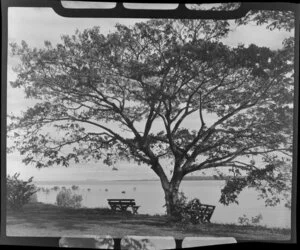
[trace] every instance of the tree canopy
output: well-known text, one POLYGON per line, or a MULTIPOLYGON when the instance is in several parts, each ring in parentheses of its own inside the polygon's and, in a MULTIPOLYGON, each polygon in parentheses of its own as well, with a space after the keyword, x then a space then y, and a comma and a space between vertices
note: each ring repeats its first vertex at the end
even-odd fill
POLYGON ((105 35, 101 34, 99 27, 78 31, 73 36, 63 35, 61 43, 54 46, 47 40, 43 49, 31 48, 23 41, 21 45, 11 44, 12 54, 20 57, 21 63, 16 69, 18 76, 10 85, 23 88, 27 97, 37 100, 36 106, 30 108, 19 117, 12 115, 9 130, 14 132, 15 147, 24 157, 23 161, 27 164, 31 163, 40 168, 59 164, 67 166, 73 161, 78 163, 83 160, 98 159, 109 165, 113 164, 116 160, 131 160, 148 165, 158 175, 165 191, 177 191, 181 180, 186 175, 195 171, 216 168, 230 168, 235 175, 242 175, 240 171, 247 174, 247 178, 231 181, 222 191, 221 203, 228 204, 235 201, 240 187, 259 184, 259 180, 268 181, 280 189, 274 170, 278 167, 278 155, 290 157, 292 149, 293 91, 293 47, 287 41, 282 49, 276 50, 255 45, 230 47, 222 43, 221 39, 229 33, 229 22, 221 20, 181 20, 158 19, 137 23, 132 27, 117 24, 115 32, 105 35), (173 173, 170 180, 165 173, 162 164, 164 158, 173 159, 173 173), (196 128, 191 129, 183 124, 196 115, 198 120, 196 128), (257 166, 251 156, 261 156, 267 167, 257 166), (55 128, 60 134, 54 134, 49 127, 55 128), (215 119, 209 121, 208 114, 214 115, 215 119), (119 126, 119 131, 115 130, 112 126, 119 126))

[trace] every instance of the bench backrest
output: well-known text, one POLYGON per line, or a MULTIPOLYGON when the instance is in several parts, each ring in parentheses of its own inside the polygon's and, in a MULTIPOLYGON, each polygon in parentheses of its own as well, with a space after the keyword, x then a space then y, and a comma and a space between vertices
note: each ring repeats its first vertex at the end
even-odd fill
POLYGON ((117 205, 115 204, 122 205, 136 205, 135 200, 133 199, 107 199, 109 204, 113 204, 117 205))
POLYGON ((202 204, 201 203, 200 209, 204 209, 209 211, 213 211, 215 208, 216 207, 212 205, 202 204))
POLYGON ((207 220, 205 221, 210 221, 210 217, 211 218, 213 213, 215 209, 215 206, 211 205, 201 204, 200 208, 198 212, 199 212, 202 218, 203 215, 203 219, 207 220))
POLYGON ((135 205, 136 203, 132 201, 130 202, 128 202, 124 201, 126 202, 122 201, 111 201, 109 202, 108 203, 108 204, 112 204, 125 205, 135 205))
POLYGON ((215 208, 215 206, 214 205, 202 204, 200 205, 206 207, 211 208, 215 208))
POLYGON ((136 201, 133 199, 107 199, 107 201, 136 201))

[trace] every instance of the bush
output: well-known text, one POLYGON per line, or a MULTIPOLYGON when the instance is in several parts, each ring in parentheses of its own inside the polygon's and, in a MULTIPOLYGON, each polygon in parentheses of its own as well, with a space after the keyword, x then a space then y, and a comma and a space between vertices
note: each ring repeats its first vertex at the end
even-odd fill
POLYGON ((61 207, 65 207, 80 208, 81 206, 82 197, 81 195, 73 194, 72 193, 71 189, 63 189, 57 194, 56 199, 56 205, 61 207))
POLYGON ((7 178, 7 206, 11 209, 15 210, 19 210, 33 198, 31 198, 37 191, 36 185, 32 184, 33 177, 29 178, 28 181, 24 181, 19 179, 20 173, 16 173, 12 176, 8 175, 7 178))
POLYGON ((31 195, 29 201, 29 203, 37 203, 38 202, 37 193, 35 193, 31 195))
POLYGON ((251 220, 252 224, 257 225, 255 224, 259 224, 262 219, 263 218, 261 214, 259 214, 256 216, 251 218, 251 220))
POLYGON ((187 204, 184 211, 185 212, 184 216, 186 217, 185 219, 190 221, 193 224, 197 224, 201 222, 201 218, 200 214, 201 208, 201 203, 199 199, 195 198, 193 199, 187 203, 187 204))
POLYGON ((184 215, 184 210, 187 203, 187 198, 182 191, 178 193, 178 198, 174 206, 172 215, 176 218, 174 219, 181 220, 182 218, 183 213, 184 215))
POLYGON ((177 221, 178 221, 184 224, 192 223, 193 224, 197 224, 201 222, 200 211, 201 203, 199 199, 195 198, 189 201, 187 199, 183 192, 179 192, 178 200, 177 201, 174 207, 174 211, 173 215, 177 221))
POLYGON ((238 218, 238 223, 242 225, 250 225, 250 221, 248 217, 244 214, 243 216, 238 218))
POLYGON ((55 191, 58 191, 60 188, 58 186, 54 186, 52 189, 55 191))
POLYGON ((254 225, 258 225, 263 218, 261 214, 256 215, 258 216, 252 217, 251 218, 251 223, 250 220, 245 214, 243 216, 238 218, 238 223, 245 226, 254 225))
POLYGON ((73 185, 72 185, 71 189, 74 191, 79 189, 79 186, 73 185))

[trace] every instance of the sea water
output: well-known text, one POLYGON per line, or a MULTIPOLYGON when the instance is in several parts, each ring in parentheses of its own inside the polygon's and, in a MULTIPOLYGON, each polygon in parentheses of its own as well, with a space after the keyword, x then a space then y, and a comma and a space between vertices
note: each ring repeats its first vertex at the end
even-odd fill
MULTIPOLYGON (((216 206, 211 222, 222 223, 238 223, 238 218, 245 215, 250 219, 260 214, 262 215, 262 219, 259 224, 264 226, 271 227, 290 228, 291 224, 291 213, 290 209, 285 207, 283 203, 273 207, 266 207, 264 201, 258 199, 258 193, 252 189, 247 189, 241 192, 238 199, 239 204, 233 204, 225 206, 219 202, 222 187, 224 186, 225 182, 221 180, 203 180, 192 181, 188 180, 181 183, 180 191, 183 191, 185 195, 188 199, 196 198, 200 199, 201 203, 208 204, 216 206)), ((165 203, 163 190, 159 181, 153 180, 145 181, 104 181, 99 184, 88 185, 84 184, 78 185, 79 189, 72 192, 82 195, 82 206, 90 208, 103 207, 109 207, 106 199, 123 198, 133 198, 140 207, 138 211, 141 214, 148 214, 152 215, 159 214, 165 214, 166 210, 164 206, 165 203)), ((48 193, 40 191, 37 194, 39 202, 55 204, 57 195, 59 191, 50 190, 48 193)), ((37 185, 40 187, 51 189, 54 185, 37 185)), ((70 188, 70 185, 64 185, 66 188, 70 188)), ((62 185, 56 185, 61 188, 62 185)))

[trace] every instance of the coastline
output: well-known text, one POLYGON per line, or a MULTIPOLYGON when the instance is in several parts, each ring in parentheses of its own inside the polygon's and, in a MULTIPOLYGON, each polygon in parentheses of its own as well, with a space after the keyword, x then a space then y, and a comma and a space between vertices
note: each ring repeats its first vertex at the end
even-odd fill
MULTIPOLYGON (((73 181, 67 180, 39 181, 33 181, 34 184, 39 185, 94 185, 106 183, 119 182, 150 182, 155 181, 159 182, 161 180, 157 179, 131 179, 125 180, 127 179, 113 180, 104 180, 90 179, 88 180, 71 180, 73 181)), ((224 181, 227 179, 218 179, 211 177, 205 178, 207 177, 193 178, 188 178, 183 178, 182 182, 189 181, 224 181)))

